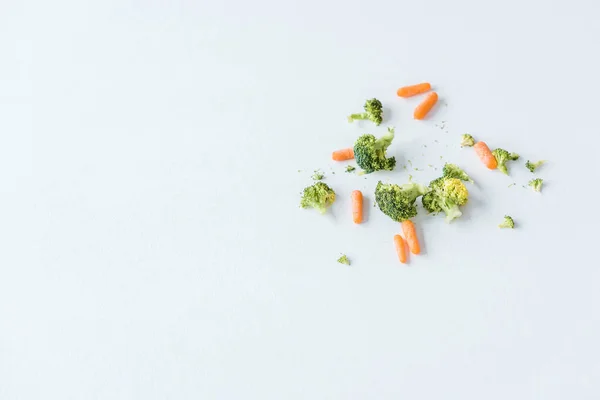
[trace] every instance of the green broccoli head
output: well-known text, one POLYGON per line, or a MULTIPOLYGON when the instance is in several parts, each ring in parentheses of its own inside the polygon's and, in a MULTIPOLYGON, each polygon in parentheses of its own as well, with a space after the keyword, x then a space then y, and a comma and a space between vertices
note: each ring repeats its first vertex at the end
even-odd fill
POLYGON ((429 186, 430 191, 422 197, 422 201, 424 208, 431 213, 435 213, 443 211, 446 215, 446 221, 450 222, 462 215, 459 206, 465 205, 468 201, 469 194, 467 189, 460 179, 447 177, 443 177, 432 180, 429 186))
POLYGON ((388 128, 388 133, 377 140, 374 135, 366 134, 359 137, 355 143, 354 148, 354 154, 356 162, 366 173, 371 173, 380 170, 393 170, 396 163, 395 157, 386 158, 386 151, 394 137, 394 127, 388 128))
POLYGON ((543 183, 543 179, 539 178, 537 178, 529 181, 529 186, 533 188, 534 191, 539 192, 541 191, 543 183))
POLYGON ((514 229, 515 224, 511 216, 505 215, 503 221, 499 226, 501 228, 505 228, 514 229))
POLYGON ((443 168, 443 176, 447 178, 454 178, 459 179, 463 181, 467 181, 473 183, 473 181, 461 168, 454 164, 446 163, 443 168))
POLYGON ((403 185, 389 184, 385 184, 379 181, 375 191, 375 195, 376 203, 382 212, 395 221, 399 222, 413 218, 417 215, 417 210, 415 202, 418 197, 427 193, 429 189, 422 185, 411 182, 403 185))
POLYGON ((472 135, 468 134, 463 134, 462 136, 461 147, 470 147, 474 146, 475 142, 475 141, 472 135))
POLYGON ((498 164, 497 168, 504 173, 508 175, 508 170, 506 164, 509 161, 514 161, 519 159, 519 155, 515 153, 510 153, 503 149, 499 148, 492 151, 492 155, 493 154, 498 164))
POLYGON ((383 110, 382 103, 378 99, 374 98, 365 102, 364 108, 365 112, 352 114, 348 118, 349 122, 353 122, 355 120, 363 120, 367 119, 372 121, 377 125, 381 124, 383 117, 383 110))
POLYGON ((321 212, 322 214, 325 213, 326 209, 334 203, 336 196, 335 192, 326 184, 322 182, 318 182, 313 185, 306 187, 303 192, 300 204, 302 208, 314 208, 321 212))
POLYGON ((525 165, 526 165, 526 169, 527 168, 533 173, 539 167, 547 161, 543 160, 533 163, 532 162, 528 160, 525 165))

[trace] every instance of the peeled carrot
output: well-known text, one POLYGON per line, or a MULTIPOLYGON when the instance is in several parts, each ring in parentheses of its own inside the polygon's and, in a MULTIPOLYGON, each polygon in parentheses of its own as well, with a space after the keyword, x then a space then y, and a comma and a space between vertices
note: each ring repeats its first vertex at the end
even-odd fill
POLYGON ((485 142, 480 141, 476 143, 473 147, 476 153, 480 159, 486 166, 488 168, 493 170, 497 168, 497 161, 493 154, 485 142))
POLYGON ((358 190, 354 190, 351 195, 353 219, 354 223, 358 224, 362 223, 363 219, 363 197, 362 192, 358 190))
POLYGON ((407 259, 407 255, 406 246, 404 239, 399 235, 395 235, 394 238, 395 249, 398 256, 400 262, 402 263, 406 263, 407 259))
POLYGON ((426 96, 424 100, 415 108, 414 113, 414 119, 423 120, 425 117, 438 101, 438 96, 436 92, 432 92, 426 96))
POLYGON ((407 243, 410 250, 413 254, 420 254, 420 247, 414 223, 410 220, 406 220, 401 222, 403 232, 407 243))
POLYGON ((397 90, 397 95, 400 97, 409 97, 424 93, 432 89, 430 83, 425 82, 419 84, 407 86, 402 87, 397 90))
POLYGON ((344 161, 349 160, 354 158, 354 153, 353 148, 346 148, 348 149, 343 149, 335 151, 332 154, 332 159, 336 161, 344 161))

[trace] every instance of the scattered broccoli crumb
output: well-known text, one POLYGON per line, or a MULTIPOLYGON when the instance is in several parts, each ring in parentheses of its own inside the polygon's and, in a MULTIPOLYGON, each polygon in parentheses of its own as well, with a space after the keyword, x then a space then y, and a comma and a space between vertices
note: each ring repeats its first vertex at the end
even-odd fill
POLYGON ((502 223, 498 225, 500 229, 501 228, 507 228, 514 229, 515 224, 511 216, 505 215, 502 223))
POLYGON ((537 192, 541 192, 542 187, 543 183, 543 179, 539 178, 537 178, 529 181, 528 185, 533 188, 533 190, 537 192))
POLYGON ((509 188, 516 185, 516 183, 514 182, 512 183, 509 185, 508 184, 508 188, 509 188))
POLYGON ((428 167, 433 168, 433 165, 432 164, 428 164, 428 167))
POLYGON ((411 160, 407 160, 408 163, 411 167, 412 165, 412 164, 411 160))
POLYGON ((462 137, 461 143, 461 147, 470 147, 474 146, 475 142, 475 141, 472 135, 468 134, 463 134, 462 137))
POLYGON ((375 123, 377 126, 381 124, 383 117, 383 110, 382 103, 378 99, 374 98, 365 102, 364 107, 365 112, 352 114, 348 117, 348 121, 352 122, 356 120, 364 120, 368 119, 375 123))
POLYGON ((347 173, 355 171, 356 168, 354 166, 350 165, 349 164, 346 168, 345 172, 347 172, 347 173))
POLYGON ((528 160, 527 159, 526 165, 525 163, 526 168, 530 170, 530 172, 534 173, 535 170, 547 161, 545 160, 541 160, 537 162, 534 163, 528 160))
POLYGON ((345 254, 341 254, 343 255, 338 258, 337 262, 341 264, 350 265, 350 261, 345 254))
POLYGON ((324 173, 320 170, 315 170, 313 175, 311 177, 313 180, 318 181, 322 180, 324 177, 324 173))

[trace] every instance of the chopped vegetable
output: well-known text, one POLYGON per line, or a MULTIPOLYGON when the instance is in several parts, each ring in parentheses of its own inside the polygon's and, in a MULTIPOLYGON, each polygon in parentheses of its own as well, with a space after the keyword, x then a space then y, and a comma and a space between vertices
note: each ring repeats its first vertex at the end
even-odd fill
POLYGON ((533 179, 528 182, 528 185, 533 188, 534 191, 539 192, 541 191, 543 183, 543 179, 539 178, 535 178, 537 179, 533 179))
POLYGON ((352 114, 348 117, 348 121, 352 122, 356 120, 364 120, 368 119, 375 123, 376 125, 380 125, 382 121, 383 117, 383 110, 382 103, 378 99, 374 98, 365 102, 364 107, 365 113, 360 113, 352 114))
POLYGON ((345 172, 349 172, 347 173, 355 171, 356 168, 354 166, 350 165, 349 164, 346 168, 345 172))
POLYGON ((322 182, 318 182, 313 185, 305 188, 301 200, 301 208, 309 208, 311 207, 317 209, 321 214, 325 213, 327 208, 333 204, 336 198, 335 192, 326 184, 322 182))
POLYGON ((401 224, 404 235, 409 248, 411 252, 416 255, 420 253, 420 246, 417 235, 415 226, 413 222, 409 220, 404 220, 401 224))
POLYGON ((427 92, 427 91, 431 90, 431 86, 428 82, 407 86, 402 87, 397 90, 397 95, 400 97, 410 97, 427 92))
POLYGON ((443 168, 443 176, 449 178, 454 178, 458 179, 472 183, 474 182, 470 177, 469 175, 464 172, 461 168, 454 164, 446 163, 443 168))
POLYGON ((505 217, 504 215, 504 219, 502 223, 498 225, 501 228, 507 228, 514 229, 515 224, 511 216, 506 215, 505 217))
POLYGON ((436 92, 432 92, 426 96, 424 100, 418 105, 414 111, 414 119, 420 120, 424 119, 429 112, 434 106, 438 100, 438 96, 436 92))
POLYGON ((428 188, 422 185, 415 183, 409 183, 401 185, 391 184, 385 184, 379 181, 376 187, 375 194, 376 203, 381 211, 395 221, 400 222, 410 219, 417 215, 416 199, 428 192, 428 188))
POLYGON ((429 187, 430 191, 422 197, 422 203, 425 209, 431 213, 435 213, 443 211, 446 215, 446 222, 450 222, 462 215, 459 206, 465 205, 468 201, 469 192, 461 180, 454 178, 441 177, 431 181, 429 187))
POLYGON ((343 255, 338 258, 337 262, 341 264, 350 265, 350 261, 345 254, 341 254, 343 255))
POLYGON ((475 143, 475 141, 472 135, 468 134, 463 134, 462 136, 461 147, 473 147, 475 143))
POLYGON ((366 173, 370 173, 381 170, 393 170, 396 163, 395 157, 386 158, 386 151, 394 137, 394 127, 388 127, 388 133, 377 140, 374 135, 366 134, 359 137, 355 143, 354 148, 354 153, 358 166, 362 168, 366 173))
POLYGON ((362 192, 358 190, 354 190, 351 195, 352 211, 353 217, 353 221, 356 225, 362 223, 363 219, 363 197, 362 192))
POLYGON ((354 158, 354 150, 351 148, 346 148, 348 149, 343 149, 335 151, 332 154, 332 159, 335 161, 344 161, 349 160, 354 158))
POLYGON ((497 169, 504 173, 508 175, 508 171, 506 163, 509 161, 514 161, 519 159, 519 155, 515 153, 510 153, 503 149, 499 148, 492 151, 492 153, 495 158, 497 162, 497 169))
POLYGON ((401 236, 397 234, 397 235, 394 236, 394 242, 395 248, 398 258, 401 263, 406 263, 407 259, 407 257, 406 244, 404 240, 401 236))
POLYGON ((314 180, 319 181, 323 179, 324 178, 324 174, 323 172, 319 170, 315 170, 313 175, 310 177, 314 180))
POLYGON ((547 161, 545 160, 541 160, 537 162, 533 163, 531 161, 527 160, 526 164, 525 164, 527 169, 528 169, 533 173, 539 167, 547 161))
POLYGON ((476 153, 480 159, 488 169, 497 169, 498 163, 496 159, 485 142, 480 142, 475 143, 474 148, 476 153))

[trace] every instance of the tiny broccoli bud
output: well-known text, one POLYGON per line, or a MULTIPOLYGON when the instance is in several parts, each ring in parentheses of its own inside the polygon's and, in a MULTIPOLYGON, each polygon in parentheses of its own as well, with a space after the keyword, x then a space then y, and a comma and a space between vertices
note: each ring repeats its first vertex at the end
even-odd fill
POLYGON ((461 147, 470 147, 474 146, 475 142, 475 141, 472 135, 468 134, 463 134, 462 137, 461 143, 461 147))
POLYGON ((546 162, 546 160, 542 160, 534 163, 528 160, 527 160, 526 164, 526 168, 530 170, 530 172, 534 173, 536 169, 546 162))
POLYGON ((349 164, 346 168, 345 172, 349 173, 355 171, 356 168, 354 166, 350 165, 349 164))
POLYGON ((543 183, 543 179, 539 178, 537 178, 529 181, 528 185, 533 188, 533 190, 537 192, 541 192, 542 187, 543 183))
POLYGON ((498 225, 500 229, 501 228, 505 228, 514 229, 515 224, 511 216, 505 215, 502 223, 498 225))
POLYGON ((323 172, 319 170, 315 170, 313 175, 311 177, 313 180, 318 181, 322 180, 324 178, 324 174, 323 172))
POLYGON ((341 254, 343 255, 338 258, 337 262, 341 264, 350 265, 350 261, 345 254, 341 254))

